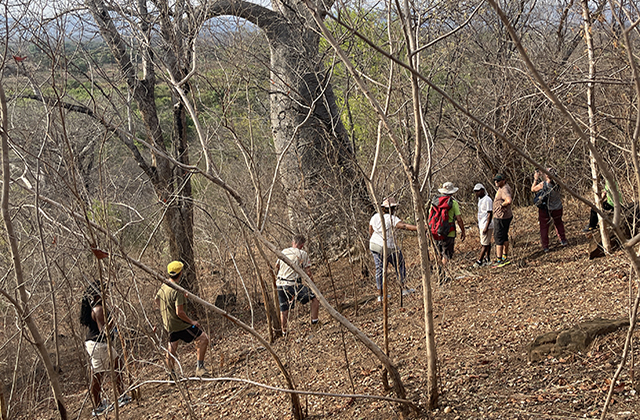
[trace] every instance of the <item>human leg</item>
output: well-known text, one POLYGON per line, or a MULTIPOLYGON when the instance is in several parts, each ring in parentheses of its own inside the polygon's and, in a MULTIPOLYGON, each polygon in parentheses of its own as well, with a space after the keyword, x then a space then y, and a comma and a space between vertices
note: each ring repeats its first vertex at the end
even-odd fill
POLYGON ((557 235, 563 245, 567 242, 565 233, 565 229, 564 224, 562 219, 563 213, 563 208, 550 212, 553 219, 557 235))
POLYGON ((209 343, 210 341, 207 334, 203 331, 196 339, 194 343, 196 348, 197 358, 197 362, 204 362, 209 343))
POLYGON ((398 250, 389 256, 388 262, 390 262, 394 267, 399 280, 402 285, 404 284, 406 277, 406 268, 404 258, 402 252, 398 250))
POLYGON ((319 303, 318 299, 314 297, 311 301, 310 303, 311 311, 311 317, 312 323, 314 320, 318 320, 319 312, 319 303))
POLYGON ((540 231, 541 245, 543 249, 548 250, 549 246, 549 239, 548 234, 549 230, 549 226, 551 219, 549 216, 549 211, 546 209, 540 209, 539 207, 538 211, 539 229, 540 231))
POLYGON ((91 382, 90 389, 91 396, 94 407, 99 407, 101 404, 101 385, 103 376, 103 372, 92 372, 91 382))
POLYGON ((167 367, 171 373, 175 370, 175 361, 177 358, 177 348, 178 350, 179 341, 177 340, 172 342, 171 341, 169 342, 168 349, 166 357, 166 361, 167 367))
POLYGON ((375 267, 375 272, 376 286, 380 295, 382 295, 382 290, 383 268, 383 264, 382 257, 378 252, 371 251, 372 255, 374 259, 375 267))
POLYGON ((282 332, 285 333, 287 332, 287 328, 289 311, 294 301, 293 299, 295 294, 293 286, 278 286, 277 289, 280 309, 281 323, 282 332))
POLYGON ((287 326, 288 320, 289 310, 285 310, 287 311, 281 311, 280 316, 281 314, 281 324, 282 332, 285 333, 287 332, 287 326))

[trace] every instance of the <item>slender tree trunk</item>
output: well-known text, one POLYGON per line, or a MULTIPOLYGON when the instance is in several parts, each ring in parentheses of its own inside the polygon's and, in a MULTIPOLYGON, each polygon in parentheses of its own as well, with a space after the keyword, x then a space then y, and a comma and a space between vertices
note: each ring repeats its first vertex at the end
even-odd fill
POLYGON ((10 172, 8 137, 7 133, 8 119, 5 94, 2 85, 0 85, 0 108, 1 112, 0 119, 0 130, 2 153, 2 168, 3 174, 2 197, 2 213, 12 256, 16 285, 20 298, 20 303, 16 302, 16 309, 29 329, 35 346, 46 369, 58 412, 62 420, 67 420, 67 413, 57 371, 53 367, 50 357, 29 306, 29 297, 26 290, 17 240, 15 235, 9 210, 9 193, 11 181, 10 172))
MULTIPOLYGON (((595 86, 593 82, 596 70, 595 65, 593 40, 591 35, 592 31, 592 22, 587 0, 581 0, 583 18, 584 22, 584 37, 587 48, 589 71, 589 81, 587 84, 587 101, 589 133, 589 140, 595 148, 597 136, 595 118, 596 108, 595 103, 594 90, 595 86)), ((598 208, 602 209, 602 204, 600 184, 600 176, 597 163, 592 153, 590 151, 590 166, 592 178, 592 186, 595 202, 598 208)), ((607 227, 603 221, 601 216, 599 216, 599 226, 603 247, 606 253, 611 253, 611 241, 607 227)), ((616 186, 610 186, 612 189, 616 186)))

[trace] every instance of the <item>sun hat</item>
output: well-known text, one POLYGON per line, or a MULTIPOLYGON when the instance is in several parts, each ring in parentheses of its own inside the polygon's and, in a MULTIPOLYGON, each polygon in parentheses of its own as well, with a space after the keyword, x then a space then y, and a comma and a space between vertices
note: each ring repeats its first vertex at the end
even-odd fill
POLYGON ((167 267, 167 272, 168 270, 169 275, 173 276, 179 274, 182 270, 184 265, 182 262, 178 261, 174 261, 170 263, 169 263, 167 267))
POLYGON ((381 206, 386 208, 399 206, 396 200, 393 196, 391 196, 387 198, 382 202, 381 206))
POLYGON ((451 182, 444 182, 446 183, 442 184, 442 188, 438 189, 439 192, 443 194, 449 194, 447 195, 453 194, 458 191, 459 188, 454 186, 455 185, 451 182))
POLYGON ((506 179, 504 175, 500 173, 499 173, 495 175, 494 180, 495 181, 501 181, 506 179))
POLYGON ((477 183, 476 185, 475 183, 475 187, 474 185, 473 191, 476 191, 485 190, 485 188, 483 184, 479 183, 477 183))

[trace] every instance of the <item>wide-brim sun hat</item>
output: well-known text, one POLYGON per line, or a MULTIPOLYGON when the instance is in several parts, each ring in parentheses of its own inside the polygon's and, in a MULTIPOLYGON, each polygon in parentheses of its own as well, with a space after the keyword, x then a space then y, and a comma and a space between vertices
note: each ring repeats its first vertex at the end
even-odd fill
POLYGON ((391 196, 387 198, 382 202, 381 206, 387 208, 394 207, 398 206, 398 204, 395 198, 396 197, 391 196))
POLYGON ((458 191, 459 188, 454 186, 455 185, 451 182, 445 182, 442 186, 442 187, 438 189, 439 192, 443 194, 453 194, 458 191))
POLYGON ((477 183, 476 185, 475 183, 475 187, 474 185, 473 191, 476 191, 485 190, 485 188, 483 184, 479 183, 477 183))
POLYGON ((170 276, 174 276, 180 273, 185 265, 182 262, 178 261, 172 261, 172 262, 168 264, 167 269, 168 273, 170 276))

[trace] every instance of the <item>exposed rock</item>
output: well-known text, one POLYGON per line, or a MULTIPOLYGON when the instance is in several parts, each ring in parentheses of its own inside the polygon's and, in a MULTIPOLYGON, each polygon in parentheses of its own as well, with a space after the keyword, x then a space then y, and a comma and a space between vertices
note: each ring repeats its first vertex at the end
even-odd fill
POLYGON ((540 361, 548 355, 556 357, 566 353, 584 352, 597 336, 605 335, 615 331, 622 327, 628 326, 630 321, 626 318, 622 318, 617 320, 609 320, 598 318, 581 323, 571 328, 551 332, 538 336, 527 349, 529 361, 540 361))

